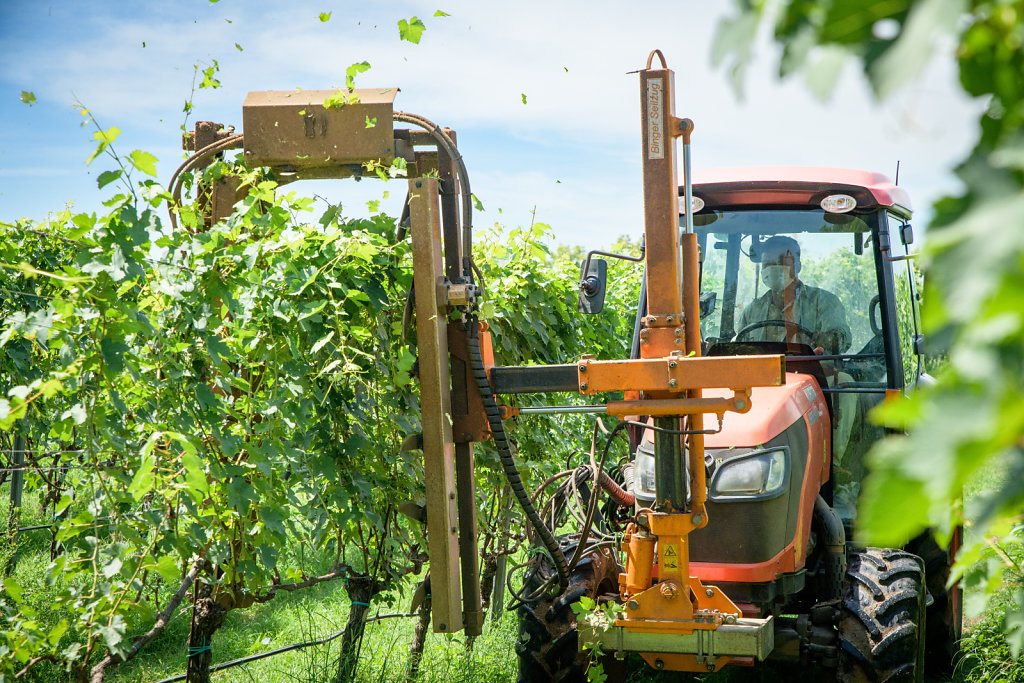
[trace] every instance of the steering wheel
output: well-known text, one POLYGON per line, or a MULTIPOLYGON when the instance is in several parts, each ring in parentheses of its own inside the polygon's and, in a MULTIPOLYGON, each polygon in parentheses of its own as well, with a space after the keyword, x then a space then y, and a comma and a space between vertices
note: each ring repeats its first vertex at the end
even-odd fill
POLYGON ((812 340, 814 332, 806 327, 794 322, 789 322, 779 319, 767 319, 769 320, 757 321, 747 325, 738 331, 735 335, 734 339, 739 342, 743 335, 758 329, 775 326, 787 328, 787 333, 790 328, 794 327, 800 332, 807 336, 808 341, 812 340))

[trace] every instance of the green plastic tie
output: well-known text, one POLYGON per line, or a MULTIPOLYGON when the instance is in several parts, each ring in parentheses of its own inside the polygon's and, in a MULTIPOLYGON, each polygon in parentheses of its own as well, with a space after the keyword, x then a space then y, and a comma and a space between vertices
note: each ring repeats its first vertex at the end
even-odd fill
POLYGON ((359 605, 367 607, 371 606, 368 603, 356 601, 352 601, 351 604, 354 605, 359 605))
POLYGON ((201 653, 212 650, 211 646, 205 644, 205 635, 203 641, 203 645, 193 647, 189 647, 189 652, 186 656, 186 659, 190 658, 201 653))

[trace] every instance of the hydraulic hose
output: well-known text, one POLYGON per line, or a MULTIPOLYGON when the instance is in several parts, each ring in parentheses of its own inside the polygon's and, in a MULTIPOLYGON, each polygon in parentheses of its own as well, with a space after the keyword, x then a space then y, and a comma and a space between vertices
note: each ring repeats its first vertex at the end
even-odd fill
MULTIPOLYGON (((555 565, 559 590, 563 590, 569 583, 569 568, 552 531, 547 527, 534 506, 524 485, 510 448, 503 426, 502 418, 488 380, 479 344, 476 316, 470 314, 468 324, 468 353, 473 376, 480 394, 488 421, 505 475, 516 499, 555 565)), ((473 200, 468 175, 463 158, 453 140, 436 124, 424 117, 406 112, 393 112, 394 120, 414 124, 425 129, 455 164, 462 206, 461 211, 463 275, 470 284, 474 283, 474 274, 480 279, 479 286, 483 286, 482 278, 472 259, 472 232, 473 200)))
POLYGON ((554 563, 558 579, 559 591, 563 590, 569 583, 569 570, 568 565, 551 530, 547 527, 534 506, 524 486, 503 428, 502 418, 488 380, 480 349, 475 316, 469 316, 468 353, 473 376, 480 394, 487 418, 506 478, 520 506, 554 563))
POLYGON ((828 583, 826 598, 837 599, 842 597, 843 582, 846 572, 846 548, 845 529, 840 518, 819 494, 815 501, 813 512, 815 526, 821 535, 821 540, 824 546, 824 558, 828 583))
POLYGON ((393 112, 393 119, 422 127, 428 132, 456 165, 456 172, 462 203, 462 213, 461 218, 463 238, 462 250, 463 264, 463 276, 472 284, 475 270, 472 260, 472 232, 473 200, 467 172, 464 161, 457 147, 450 137, 436 124, 422 116, 405 112, 393 112))
POLYGON ((628 507, 634 506, 636 501, 635 495, 620 487, 603 469, 599 474, 599 481, 601 486, 612 498, 617 503, 621 506, 628 507))

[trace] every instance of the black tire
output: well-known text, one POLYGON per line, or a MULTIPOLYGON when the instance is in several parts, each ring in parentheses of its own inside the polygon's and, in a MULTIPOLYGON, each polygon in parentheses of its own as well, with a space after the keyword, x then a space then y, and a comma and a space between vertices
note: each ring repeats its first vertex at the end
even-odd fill
MULTIPOLYGON (((571 573, 569 584, 561 594, 544 596, 518 606, 519 633, 516 647, 519 663, 517 683, 583 683, 586 679, 587 653, 580 652, 576 618, 571 607, 585 595, 596 601, 601 595, 617 593, 619 568, 612 551, 606 547, 584 555, 571 573)), ((534 591, 555 573, 550 561, 545 555, 528 571, 524 584, 524 594, 534 591)), ((567 561, 571 560, 579 537, 562 538, 560 547, 567 561)))
MULTIPOLYGON (((906 550, 917 555, 923 560, 925 568, 925 582, 931 602, 927 607, 927 624, 925 648, 926 673, 930 676, 949 675, 953 673, 959 652, 959 642, 962 636, 962 590, 959 585, 947 589, 952 563, 951 552, 939 546, 930 532, 926 532, 908 544, 906 550)), ((962 529, 958 529, 954 538, 954 547, 959 547, 962 529)))
POLYGON ((920 557, 902 550, 868 548, 850 553, 844 588, 839 631, 840 648, 837 680, 843 683, 888 683, 919 682, 923 680, 925 611, 924 564, 920 557))

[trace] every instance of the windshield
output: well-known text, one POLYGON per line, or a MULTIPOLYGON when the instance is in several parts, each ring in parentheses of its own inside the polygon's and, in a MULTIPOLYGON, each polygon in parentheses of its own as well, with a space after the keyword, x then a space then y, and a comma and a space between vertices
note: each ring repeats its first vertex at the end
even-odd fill
POLYGON ((708 355, 752 353, 787 353, 787 370, 812 374, 826 395, 832 423, 832 451, 836 509, 843 518, 853 518, 866 451, 882 436, 882 429, 866 419, 869 412, 880 400, 887 385, 886 367, 874 242, 878 214, 838 215, 810 209, 783 210, 774 208, 700 213, 693 219, 704 259, 702 273, 702 331, 709 344, 708 355))
POLYGON ((769 210, 718 211, 693 217, 704 255, 701 291, 715 299, 714 309, 702 319, 702 333, 708 342, 787 342, 799 354, 798 345, 806 345, 815 354, 827 356, 882 352, 877 279, 871 242, 873 217, 826 213, 821 210, 769 210))

